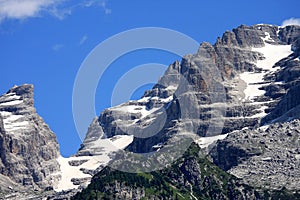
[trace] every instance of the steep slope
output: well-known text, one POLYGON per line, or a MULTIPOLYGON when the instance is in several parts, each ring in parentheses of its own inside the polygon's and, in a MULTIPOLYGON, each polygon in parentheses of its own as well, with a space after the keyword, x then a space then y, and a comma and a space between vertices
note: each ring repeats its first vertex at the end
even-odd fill
POLYGON ((59 146, 57 142, 55 134, 48 127, 40 116, 36 112, 34 107, 33 92, 33 85, 23 85, 21 86, 15 86, 6 93, 0 97, 0 168, 1 180, 11 180, 9 181, 5 181, 8 185, 1 185, 2 190, 9 191, 16 189, 15 187, 23 186, 28 189, 41 190, 52 187, 56 183, 60 176, 54 175, 60 170, 58 162, 56 160, 59 155, 59 146))
MULTIPOLYGON (((290 139, 281 141, 283 136, 275 131, 278 127, 265 130, 255 128, 277 122, 286 122, 299 117, 300 34, 300 26, 281 27, 263 24, 252 26, 243 25, 226 32, 213 45, 204 42, 200 46, 198 52, 183 57, 181 62, 177 61, 171 64, 163 76, 153 88, 145 93, 141 99, 127 102, 103 111, 99 117, 95 117, 88 130, 86 137, 77 153, 69 158, 64 158, 59 155, 59 148, 54 134, 37 114, 33 105, 33 86, 27 85, 12 88, 7 94, 0 97, 0 146, 1 150, 0 171, 0 180, 6 192, 11 191, 11 187, 41 191, 53 189, 63 196, 66 190, 73 190, 70 194, 87 186, 94 175, 100 172, 104 177, 108 174, 115 174, 109 181, 109 186, 117 188, 126 179, 119 180, 119 175, 129 177, 123 173, 107 168, 101 171, 107 165, 130 172, 148 171, 157 170, 153 173, 145 173, 147 177, 166 176, 173 176, 177 178, 162 181, 166 188, 157 188, 152 184, 157 184, 156 179, 152 182, 148 180, 150 189, 158 192, 165 191, 159 195, 167 194, 173 199, 174 181, 178 188, 183 188, 183 194, 193 198, 194 192, 201 198, 212 197, 210 193, 201 189, 190 192, 195 182, 184 172, 177 169, 180 161, 185 162, 186 156, 177 161, 194 140, 208 153, 212 148, 211 154, 213 161, 223 169, 237 176, 245 178, 245 183, 252 185, 256 184, 249 177, 257 181, 259 177, 263 177, 262 186, 270 183, 268 175, 259 176, 267 171, 269 155, 273 152, 283 160, 290 160, 292 164, 274 165, 276 170, 288 171, 292 167, 292 174, 274 173, 271 178, 271 189, 279 189, 292 181, 290 190, 297 189, 298 163, 297 148, 289 145, 290 139), (270 149, 257 152, 255 146, 261 146, 257 139, 250 139, 243 143, 245 136, 264 134, 268 139, 272 136, 275 143, 270 142, 270 149), (168 169, 177 170, 175 175, 163 167, 171 165, 174 160, 178 164, 168 169), (232 154, 236 157, 226 160, 226 165, 218 159, 232 154), (189 184, 175 182, 182 176, 189 184), (229 146, 220 142, 214 147, 217 140, 229 141, 229 146), (282 177, 285 181, 274 184, 275 180, 282 177), (288 149, 280 151, 273 147, 288 149), (236 145, 232 144, 234 140, 239 141, 236 145), (249 164, 249 168, 244 168, 245 163, 249 164), (249 176, 245 173, 255 174, 257 169, 257 174, 249 176), (116 180, 117 184, 112 184, 111 180, 116 180), (243 153, 236 156, 235 151, 243 153), (248 149, 243 149, 244 144, 248 149)), ((203 173, 199 171, 195 174, 200 181, 204 172, 209 174, 206 168, 212 169, 213 182, 219 183, 221 171, 206 161, 206 157, 196 161, 205 164, 203 173)), ((208 190, 220 190, 224 197, 229 198, 228 186, 219 184, 209 186, 208 190)), ((232 190, 239 190, 244 199, 248 194, 241 192, 234 177, 223 174, 233 186, 232 190)), ((129 191, 141 194, 145 186, 141 185, 137 188, 130 185, 129 191)), ((194 168, 194 162, 187 164, 185 168, 194 168)), ((135 180, 140 180, 139 175, 129 175, 135 180)), ((56 198, 51 190, 49 199, 56 198)), ((250 186, 251 198, 255 192, 250 186)), ((283 123, 284 127, 291 127, 283 123)), ((111 187, 107 191, 114 191, 111 187)), ((298 133, 292 131, 293 135, 298 133)))
POLYGON ((163 170, 147 173, 140 173, 134 174, 117 171, 107 167, 102 171, 93 177, 91 184, 81 192, 76 194, 72 199, 138 199, 225 199, 240 199, 266 199, 270 198, 277 199, 281 198, 300 199, 300 193, 292 194, 285 190, 279 191, 257 191, 252 187, 242 184, 240 180, 222 170, 210 162, 204 155, 198 145, 193 143, 184 155, 171 166, 163 170))
POLYGON ((291 191, 300 191, 300 120, 295 120, 290 122, 273 124, 268 127, 259 128, 254 130, 247 129, 242 131, 237 131, 233 134, 229 134, 227 138, 217 143, 210 153, 213 159, 213 162, 221 168, 242 179, 244 183, 254 186, 272 189, 280 189, 284 187, 291 191))
MULTIPOLYGON (((69 188, 77 187, 80 182, 85 183, 114 157, 117 150, 124 148, 128 151, 139 154, 153 152, 149 154, 143 154, 145 158, 144 166, 146 171, 153 169, 153 165, 149 164, 149 160, 160 163, 155 167, 167 165, 170 160, 176 160, 183 152, 171 148, 183 139, 192 139, 198 142, 201 147, 206 148, 217 140, 225 138, 229 134, 236 130, 240 130, 246 127, 251 129, 267 123, 271 123, 279 120, 284 121, 297 118, 299 109, 298 86, 299 72, 300 26, 281 27, 261 24, 262 25, 248 26, 243 25, 230 31, 226 31, 220 39, 213 45, 206 43, 201 44, 197 53, 183 57, 181 62, 177 61, 171 64, 163 76, 151 90, 146 92, 140 100, 127 102, 115 107, 110 108, 102 112, 100 116, 94 119, 88 131, 85 139, 76 156, 70 159, 75 161, 84 160, 75 165, 82 175, 71 184, 69 188), (165 153, 156 157, 152 154, 158 151, 165 153), (112 144, 116 137, 120 141, 118 145, 112 144)), ((123 163, 118 161, 113 164, 125 170, 130 169, 134 171, 140 166, 131 166, 125 169, 123 163)), ((122 154, 117 155, 136 163, 135 154, 122 154)))
MULTIPOLYGON (((277 108, 283 113, 278 113, 275 108, 280 101, 283 105, 287 98, 285 94, 292 90, 296 90, 294 80, 286 81, 288 69, 283 70, 292 64, 299 67, 299 49, 299 26, 280 27, 268 25, 258 25, 250 27, 241 26, 231 31, 225 32, 222 38, 218 38, 216 44, 202 43, 196 54, 185 56, 182 61, 173 63, 151 91, 147 91, 141 99, 136 101, 131 101, 104 111, 97 120, 107 138, 117 135, 134 135, 133 143, 127 149, 140 153, 153 151, 156 146, 167 142, 172 136, 180 131, 192 132, 202 137, 223 134, 246 127, 259 126, 263 117, 269 115, 263 122, 269 121, 284 114, 298 103, 294 101, 285 109, 277 108)), ((90 140, 89 133, 84 143, 90 140)))

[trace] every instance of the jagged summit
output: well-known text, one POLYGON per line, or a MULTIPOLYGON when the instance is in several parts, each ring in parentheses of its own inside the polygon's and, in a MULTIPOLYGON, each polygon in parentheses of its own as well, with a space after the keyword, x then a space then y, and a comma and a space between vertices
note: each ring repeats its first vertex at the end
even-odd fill
MULTIPOLYGON (((224 88, 226 96, 219 101, 226 109, 224 126, 221 132, 223 134, 246 127, 259 126, 262 118, 273 113, 270 113, 281 99, 279 96, 284 94, 289 89, 279 80, 273 80, 278 72, 287 68, 278 66, 280 60, 290 57, 297 64, 299 30, 299 26, 287 26, 282 28, 274 25, 262 25, 248 26, 242 25, 230 31, 226 31, 220 39, 213 45, 203 42, 195 55, 186 55, 181 62, 174 62, 168 69, 152 90, 146 92, 142 99, 135 101, 131 101, 104 111, 98 118, 99 124, 104 132, 109 137, 119 135, 130 134, 131 130, 138 130, 143 133, 158 132, 155 136, 142 139, 136 137, 128 149, 138 152, 146 152, 151 151, 153 146, 166 142, 170 136, 177 132, 182 120, 182 114, 178 100, 189 97, 191 90, 182 89, 186 86, 180 80, 180 76, 184 77, 192 87, 195 98, 189 99, 190 109, 202 114, 186 120, 193 122, 191 129, 201 136, 206 136, 208 125, 216 104, 211 104, 209 91, 207 86, 211 84, 218 85, 224 88), (210 65, 218 69, 221 75, 217 80, 213 80, 210 65), (152 128, 160 126, 161 130, 156 130, 152 128), (212 80, 212 83, 206 82, 212 80)), ((216 119, 220 116, 216 115, 216 119)))

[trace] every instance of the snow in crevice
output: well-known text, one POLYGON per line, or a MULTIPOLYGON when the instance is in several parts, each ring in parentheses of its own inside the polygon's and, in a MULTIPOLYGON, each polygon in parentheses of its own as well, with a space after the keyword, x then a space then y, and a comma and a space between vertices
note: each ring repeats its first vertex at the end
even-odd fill
POLYGON ((139 113, 141 114, 141 118, 143 118, 147 116, 160 109, 160 107, 158 108, 146 109, 148 108, 144 105, 121 105, 116 107, 110 108, 110 110, 115 111, 117 111, 127 113, 139 113))
POLYGON ((17 93, 10 93, 2 95, 2 97, 0 97, 6 101, 20 100, 21 97, 17 95, 15 94, 17 93))
POLYGON ((262 118, 266 116, 268 114, 264 111, 269 107, 267 106, 261 106, 259 109, 260 112, 250 117, 253 118, 262 118))
POLYGON ((0 102, 0 106, 7 106, 18 105, 24 102, 21 100, 12 100, 14 101, 9 101, 1 103, 0 102))
POLYGON ((28 127, 29 123, 28 121, 25 121, 21 119, 24 118, 22 115, 16 115, 10 112, 4 111, 0 111, 0 113, 3 119, 3 123, 5 131, 9 134, 12 133, 16 134, 17 132, 15 131, 22 129, 26 129, 28 127))
POLYGON ((270 34, 267 32, 265 32, 265 36, 263 39, 262 37, 263 41, 267 42, 265 41, 274 42, 273 38, 271 38, 270 34))

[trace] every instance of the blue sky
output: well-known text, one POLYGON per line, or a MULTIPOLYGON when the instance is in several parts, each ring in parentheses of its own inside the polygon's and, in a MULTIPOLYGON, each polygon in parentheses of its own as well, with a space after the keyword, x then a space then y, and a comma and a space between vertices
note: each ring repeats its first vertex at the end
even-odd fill
MULTIPOLYGON (((24 83, 31 83, 35 85, 35 103, 37 111, 56 134, 61 148, 62 155, 67 156, 75 153, 81 142, 74 125, 72 113, 72 90, 77 71, 85 58, 96 45, 108 38, 118 33, 129 29, 148 26, 169 28, 184 33, 199 42, 206 41, 214 43, 217 37, 227 30, 234 28, 242 24, 251 25, 261 23, 265 23, 281 25, 284 20, 295 18, 293 23, 298 23, 300 0, 272 1, 202 1, 196 0, 184 1, 174 0, 158 1, 124 0, 120 1, 114 0, 90 0, 76 1, 66 0, 62 1, 54 0, 0 0, 0 65, 1 69, 0 92, 4 93, 14 85, 20 85, 24 83)), ((164 52, 152 50, 146 50, 131 53, 114 62, 100 82, 96 96, 96 109, 98 115, 105 108, 110 107, 110 99, 112 90, 119 77, 133 66, 151 62, 161 63, 167 65, 179 58, 175 55, 164 52)), ((142 95, 144 87, 136 92, 133 98, 142 95)))

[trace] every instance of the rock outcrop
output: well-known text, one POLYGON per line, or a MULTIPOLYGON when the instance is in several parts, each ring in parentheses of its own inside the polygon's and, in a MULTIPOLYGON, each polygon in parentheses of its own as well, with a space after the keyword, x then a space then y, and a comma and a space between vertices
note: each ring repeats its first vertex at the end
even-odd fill
POLYGON ((6 93, 0 97, 0 174, 20 186, 36 190, 44 190, 52 187, 59 178, 55 173, 59 172, 60 168, 58 163, 56 160, 59 155, 59 146, 57 142, 55 134, 50 130, 48 126, 36 112, 34 107, 33 90, 33 85, 23 85, 21 86, 15 86, 6 93))

